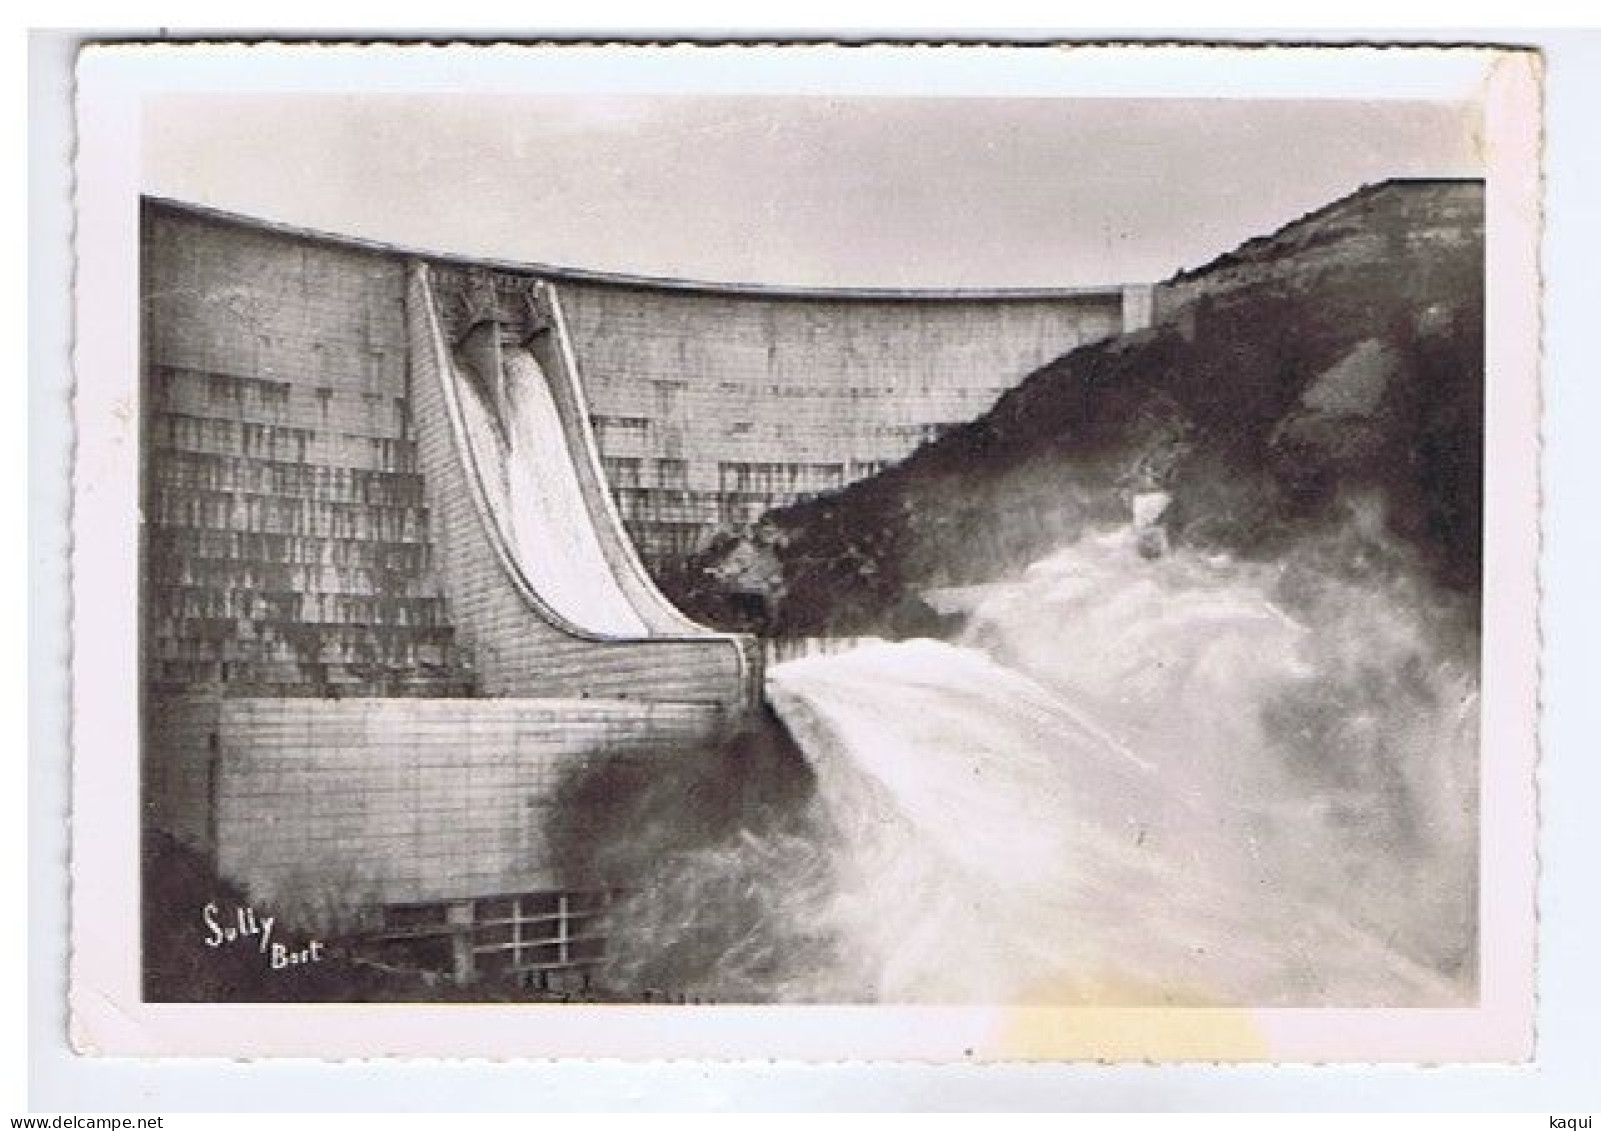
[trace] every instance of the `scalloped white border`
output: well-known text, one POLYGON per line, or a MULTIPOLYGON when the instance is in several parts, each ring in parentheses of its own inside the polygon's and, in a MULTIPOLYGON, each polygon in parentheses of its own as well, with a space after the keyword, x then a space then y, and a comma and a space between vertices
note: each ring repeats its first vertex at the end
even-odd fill
POLYGON ((1230 1060, 1242 1055, 1238 1025, 1265 1042, 1273 1062, 1519 1061, 1531 1056, 1534 964, 1538 389, 1539 75, 1536 57, 1469 50, 1358 48, 1075 47, 1046 50, 991 47, 574 47, 140 46, 95 48, 80 57, 78 98, 76 350, 72 716, 74 733, 71 1033, 80 1051, 135 1056, 550 1057, 953 1061, 1002 1057, 1230 1060), (1029 1010, 883 1007, 357 1006, 149 1005, 139 1002, 137 970, 137 795, 134 634, 137 491, 137 228, 141 115, 147 100, 165 93, 310 89, 775 93, 1232 97, 1481 97, 1486 119, 1489 285, 1485 620, 1482 1005, 1466 1010, 1029 1010), (1004 1037, 1021 1025, 1038 1038, 1020 1047, 1004 1037))

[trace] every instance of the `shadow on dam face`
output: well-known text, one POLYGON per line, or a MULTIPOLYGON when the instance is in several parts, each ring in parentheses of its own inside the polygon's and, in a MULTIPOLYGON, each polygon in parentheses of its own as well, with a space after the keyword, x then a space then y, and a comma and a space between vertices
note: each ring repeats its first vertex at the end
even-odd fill
POLYGON ((762 707, 743 729, 719 743, 661 751, 647 759, 615 760, 574 767, 558 784, 547 834, 552 854, 573 886, 614 893, 600 930, 606 939, 605 959, 595 970, 591 987, 601 997, 640 1001, 705 1000, 715 985, 718 1000, 759 1001, 771 996, 771 985, 787 980, 778 967, 810 969, 826 962, 831 941, 824 937, 777 936, 770 905, 775 892, 826 883, 826 865, 817 838, 814 776, 800 749, 770 708, 762 707), (730 983, 725 973, 735 966, 752 977, 730 983))

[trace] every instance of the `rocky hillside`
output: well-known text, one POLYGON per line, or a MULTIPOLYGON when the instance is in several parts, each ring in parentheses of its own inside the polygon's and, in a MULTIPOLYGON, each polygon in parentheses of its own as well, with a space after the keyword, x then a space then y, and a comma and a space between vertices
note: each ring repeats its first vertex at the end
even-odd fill
POLYGON ((704 620, 776 634, 930 631, 936 624, 922 591, 1005 575, 1092 526, 1128 521, 1135 494, 1160 491, 1169 496, 1165 538, 1256 557, 1278 553, 1287 542, 1363 513, 1371 538, 1415 559, 1442 587, 1475 593, 1480 571, 1483 356, 1483 205, 1479 182, 1401 181, 1373 185, 1158 287, 1154 328, 1073 351, 1030 376, 980 419, 952 431, 881 474, 835 494, 769 513, 755 529, 724 539, 702 558, 685 604, 704 620))

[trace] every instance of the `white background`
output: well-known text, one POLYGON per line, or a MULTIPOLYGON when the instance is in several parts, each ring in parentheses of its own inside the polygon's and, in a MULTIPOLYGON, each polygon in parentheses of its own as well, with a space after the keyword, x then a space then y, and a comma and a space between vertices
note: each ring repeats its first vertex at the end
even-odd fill
MULTIPOLYGON (((492 1065, 146 1063, 78 1060, 63 1040, 66 810, 64 521, 69 445, 66 355, 70 285, 70 39, 35 39, 29 78, 33 98, 29 206, 11 210, 30 230, 30 359, 7 386, 14 397, 29 373, 27 412, 18 404, 4 418, 19 434, 3 447, 12 485, 22 483, 21 451, 28 450, 30 583, 10 586, 12 625, 30 619, 28 667, 8 683, 29 688, 30 737, 15 735, 15 774, 27 749, 28 780, 7 791, 15 810, 0 837, 31 864, 27 915, 14 914, 7 934, 29 931, 26 967, 19 950, 6 954, 7 967, 29 995, 28 1095, 6 1088, 9 1110, 59 1111, 482 1110, 825 1107, 1268 1109, 1508 1109, 1584 1113, 1597 1107, 1598 986, 1594 958, 1601 935, 1594 868, 1601 851, 1593 809, 1601 799, 1595 749, 1601 715, 1596 689, 1598 610, 1588 591, 1597 542, 1591 484, 1601 481, 1591 434, 1601 402, 1589 282, 1601 260, 1594 111, 1601 103, 1601 35, 1435 31, 1422 38, 1540 44, 1547 52, 1548 129, 1546 401, 1542 818, 1542 912, 1539 1058, 1532 1067, 1411 1069, 1020 1066, 1002 1067, 556 1064, 492 1065)), ((1301 30, 1265 38, 1400 38, 1396 33, 1314 36, 1301 30)), ((20 295, 5 306, 20 318, 20 295)))

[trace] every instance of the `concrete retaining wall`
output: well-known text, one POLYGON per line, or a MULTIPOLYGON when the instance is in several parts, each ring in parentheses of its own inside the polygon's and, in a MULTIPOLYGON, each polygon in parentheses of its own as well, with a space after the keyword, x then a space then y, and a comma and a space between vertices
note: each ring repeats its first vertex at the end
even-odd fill
MULTIPOLYGON (((595 764, 661 755, 718 741, 758 693, 758 661, 738 638, 703 633, 663 607, 655 617, 683 635, 621 643, 570 632, 546 618, 489 531, 451 423, 426 293, 408 305, 407 260, 148 207, 144 237, 145 504, 143 797, 146 820, 204 855, 222 877, 305 923, 367 907, 584 887, 557 853, 554 832, 571 837, 578 814, 556 815, 562 784, 595 764)), ((608 559, 634 586, 649 585, 612 515, 608 559)), ((609 510, 595 455, 584 452, 588 494, 609 510)), ((582 439, 581 394, 564 388, 564 411, 582 439)))
MULTIPOLYGON (((658 571, 668 572, 721 525, 750 522, 769 508, 833 490, 880 470, 952 426, 979 417, 1005 391, 1040 366, 1077 346, 1116 334, 1125 327, 1125 293, 1118 287, 1022 297, 874 296, 683 290, 569 281, 558 285, 612 490, 643 557, 658 571)), ((1142 305, 1135 299, 1126 312, 1139 317, 1142 305)))
POLYGON ((160 708, 162 745, 147 762, 148 796, 159 799, 154 815, 161 825, 214 861, 219 873, 300 923, 325 921, 364 907, 461 899, 494 893, 580 889, 590 882, 551 835, 581 836, 582 809, 559 813, 563 787, 600 764, 651 759, 714 740, 723 718, 714 708, 689 704, 554 700, 371 699, 324 702, 301 699, 170 700, 160 708))
POLYGON ((145 526, 143 646, 149 692, 272 695, 463 695, 475 687, 470 663, 459 650, 433 571, 433 546, 412 421, 402 264, 392 259, 146 208, 143 242, 145 526))

